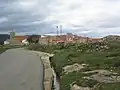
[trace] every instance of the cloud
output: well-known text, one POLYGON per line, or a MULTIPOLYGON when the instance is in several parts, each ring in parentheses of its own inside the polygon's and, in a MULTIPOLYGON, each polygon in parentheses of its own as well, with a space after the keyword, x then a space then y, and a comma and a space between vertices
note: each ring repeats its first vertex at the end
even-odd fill
MULTIPOLYGON (((52 4, 50 7, 51 7, 51 13, 47 19, 48 20, 54 20, 58 22, 57 24, 61 24, 63 25, 65 29, 70 27, 71 28, 75 28, 75 33, 77 28, 79 33, 84 32, 82 29, 85 28, 90 31, 86 31, 89 32, 97 33, 101 34, 100 31, 105 33, 107 34, 109 30, 113 32, 113 35, 116 32, 120 33, 119 32, 117 28, 116 30, 116 27, 120 27, 120 15, 119 17, 120 11, 120 1, 118 0, 86 0, 57 0, 57 2, 52 4), (77 27, 74 26, 76 25, 77 27), (107 31, 106 29, 107 27, 107 31)), ((99 34, 98 36, 100 36, 99 34)))
POLYGON ((44 18, 46 17, 47 9, 44 3, 46 3, 44 2, 48 0, 41 1, 39 0, 30 0, 32 1, 26 0, 11 0, 11 2, 8 1, 10 0, 1 0, 0 3, 0 12, 1 10, 0 15, 0 32, 8 32, 14 28, 17 33, 23 32, 30 33, 28 32, 40 33, 38 34, 42 33, 43 29, 42 31, 43 27, 45 30, 43 31, 49 32, 49 30, 48 28, 52 29, 51 28, 50 26, 47 21, 45 24, 44 18), (44 7, 44 11, 43 9, 44 7))
POLYGON ((56 32, 56 25, 62 25, 63 27, 63 31, 64 33, 71 32, 75 34, 86 34, 84 35, 99 37, 104 36, 110 34, 120 34, 120 0, 1 0, 0 3, 0 32, 9 32, 13 27, 17 33, 28 33, 51 34, 55 34, 56 32))
POLYGON ((9 20, 5 17, 1 17, 0 20, 0 24, 3 23, 7 22, 9 20))

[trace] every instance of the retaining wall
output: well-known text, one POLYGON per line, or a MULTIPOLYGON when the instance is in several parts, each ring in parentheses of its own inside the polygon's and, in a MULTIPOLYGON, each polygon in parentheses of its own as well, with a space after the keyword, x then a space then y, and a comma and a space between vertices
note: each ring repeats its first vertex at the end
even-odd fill
POLYGON ((53 71, 51 67, 49 57, 52 57, 54 55, 52 54, 42 52, 32 51, 33 52, 40 56, 40 58, 42 61, 44 65, 44 89, 47 90, 52 90, 52 86, 54 78, 53 75, 54 77, 53 72, 53 71))

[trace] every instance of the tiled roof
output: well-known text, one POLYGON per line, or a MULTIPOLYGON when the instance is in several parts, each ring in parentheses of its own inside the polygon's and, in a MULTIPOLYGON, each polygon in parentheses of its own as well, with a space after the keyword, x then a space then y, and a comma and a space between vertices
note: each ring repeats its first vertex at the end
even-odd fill
POLYGON ((17 40, 21 40, 20 41, 25 39, 29 37, 25 36, 15 36, 16 41, 17 40))

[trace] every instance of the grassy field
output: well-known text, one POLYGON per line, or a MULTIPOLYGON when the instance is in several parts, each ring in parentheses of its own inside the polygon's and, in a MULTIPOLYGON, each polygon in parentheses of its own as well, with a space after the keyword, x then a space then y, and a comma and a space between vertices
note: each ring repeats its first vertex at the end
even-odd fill
POLYGON ((18 48, 23 48, 25 46, 17 45, 1 45, 0 48, 0 54, 4 52, 9 49, 18 48))
MULTIPOLYGON (((48 46, 37 45, 33 45, 28 48, 31 50, 35 50, 42 51, 46 52, 53 53, 55 54, 53 58, 52 59, 52 65, 54 66, 55 70, 59 77, 62 76, 61 80, 60 78, 61 90, 70 90, 70 84, 75 81, 77 80, 81 80, 81 77, 86 76, 80 73, 81 72, 76 72, 70 73, 66 75, 62 73, 62 71, 63 67, 67 65, 71 65, 75 63, 79 63, 80 64, 84 63, 89 64, 89 67, 84 71, 91 70, 100 69, 104 69, 109 70, 114 67, 114 71, 120 74, 120 55, 120 41, 110 41, 106 43, 105 43, 83 44, 74 44, 62 45, 64 44, 48 46)), ((120 90, 120 85, 119 83, 116 83, 112 84, 103 84, 102 87, 98 88, 98 90, 120 90)), ((87 81, 85 81, 86 83, 80 85, 92 85, 91 82, 87 81)), ((84 81, 78 81, 80 83, 84 81)), ((97 81, 93 81, 94 84, 97 81)))
POLYGON ((3 47, 5 46, 0 46, 0 54, 6 51, 8 48, 3 47))

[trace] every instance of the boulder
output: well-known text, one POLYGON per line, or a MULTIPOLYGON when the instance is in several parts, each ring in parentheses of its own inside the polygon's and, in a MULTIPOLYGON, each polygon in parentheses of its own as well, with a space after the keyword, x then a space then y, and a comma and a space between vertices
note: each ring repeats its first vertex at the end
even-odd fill
POLYGON ((71 88, 71 90, 91 90, 91 88, 87 87, 81 87, 75 84, 75 86, 74 84, 71 88))
POLYGON ((66 74, 71 73, 69 72, 79 71, 84 68, 86 68, 84 66, 77 63, 76 63, 72 65, 70 65, 63 67, 63 72, 66 74))

